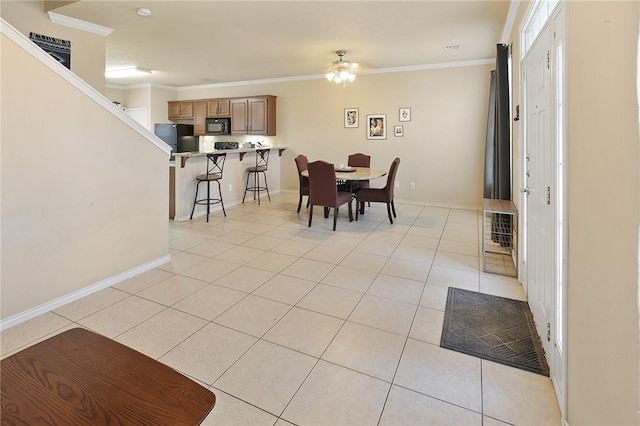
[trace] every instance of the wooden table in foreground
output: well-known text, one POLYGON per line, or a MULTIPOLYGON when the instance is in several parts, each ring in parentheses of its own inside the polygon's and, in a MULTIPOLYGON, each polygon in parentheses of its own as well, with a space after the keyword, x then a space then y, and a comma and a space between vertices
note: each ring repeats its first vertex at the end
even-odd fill
POLYGON ((45 340, 0 361, 1 389, 1 424, 34 425, 42 424, 57 425, 199 425, 214 406, 216 398, 212 392, 167 366, 143 354, 110 339, 81 328, 75 328, 45 340))

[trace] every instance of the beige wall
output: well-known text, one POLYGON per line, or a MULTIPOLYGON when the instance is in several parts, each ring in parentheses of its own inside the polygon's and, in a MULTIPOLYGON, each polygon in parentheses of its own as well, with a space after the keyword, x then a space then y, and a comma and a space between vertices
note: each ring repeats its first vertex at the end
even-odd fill
POLYGON ((28 37, 30 32, 34 32, 45 35, 71 41, 71 71, 101 93, 105 93, 105 82, 104 77, 106 40, 104 36, 74 29, 61 25, 52 23, 46 15, 44 1, 11 1, 1 0, 0 5, 0 16, 18 30, 28 37))
MULTIPOLYGON (((486 122, 491 64, 465 67, 384 74, 360 75, 354 83, 345 87, 319 79, 231 87, 182 89, 178 91, 178 99, 192 99, 212 97, 230 97, 269 94, 277 96, 277 145, 289 147, 283 154, 281 172, 283 190, 297 191, 298 181, 294 157, 301 153, 307 155, 311 161, 321 159, 336 163, 344 163, 350 153, 363 152, 372 155, 372 167, 388 169, 396 155, 402 160, 397 177, 401 187, 396 190, 396 199, 431 204, 475 208, 481 206, 486 122), (387 140, 366 140, 366 114, 387 114, 387 140), (344 128, 344 108, 359 108, 360 120, 359 128, 344 128), (400 107, 411 107, 412 121, 400 123, 398 116, 400 107), (404 137, 393 137, 393 125, 404 125, 404 137), (416 190, 409 189, 411 181, 416 183, 416 190)), ((384 180, 377 183, 384 186, 384 180)))
MULTIPOLYGON (((565 3, 566 23, 567 105, 567 188, 568 234, 567 323, 568 329, 566 354, 568 358, 566 421, 572 425, 639 425, 640 381, 638 339, 638 305, 639 148, 636 88, 637 67, 636 63, 639 17, 638 2, 595 1, 591 2, 571 1, 565 3)), ((522 2, 511 38, 513 46, 514 105, 520 103, 519 30, 528 3, 522 2)), ((514 164, 520 164, 519 139, 520 122, 514 125, 514 164)), ((520 187, 519 172, 514 177, 514 188, 520 187)))
POLYGON ((568 2, 566 6, 568 70, 568 222, 569 230, 568 253, 568 361, 569 365, 568 416, 570 424, 639 424, 639 386, 638 317, 637 294, 638 290, 639 152, 636 80, 637 76, 638 2, 607 2, 568 2))
POLYGON ((89 98, 20 47, 3 35, 1 41, 1 155, 1 275, 2 293, 0 310, 3 321, 123 273, 168 256, 168 153, 151 142, 120 119, 121 112, 103 100, 108 108, 89 98))

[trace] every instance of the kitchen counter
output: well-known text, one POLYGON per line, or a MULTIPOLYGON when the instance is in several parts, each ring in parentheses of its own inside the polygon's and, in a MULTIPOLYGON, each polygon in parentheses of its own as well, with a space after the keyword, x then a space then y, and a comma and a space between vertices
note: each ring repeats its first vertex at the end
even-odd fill
MULTIPOLYGON (((226 208, 241 203, 246 183, 246 169, 255 165, 255 153, 258 148, 240 148, 236 149, 228 149, 192 152, 174 153, 175 165, 169 165, 173 175, 173 180, 170 184, 174 190, 172 200, 173 208, 169 207, 175 221, 188 221, 191 214, 196 187, 196 176, 206 173, 207 163, 207 154, 214 154, 218 153, 227 154, 221 183, 222 195, 226 208)), ((273 151, 278 151, 279 156, 272 152, 270 156, 267 177, 271 195, 280 191, 280 174, 282 153, 287 147, 278 146, 268 148, 273 151)), ((202 216, 206 213, 206 206, 199 206, 195 209, 194 218, 202 216)), ((213 185, 211 191, 217 192, 217 185, 213 185)), ((206 189, 201 187, 201 191, 206 189)))
POLYGON ((225 153, 232 154, 239 153, 239 160, 242 161, 245 154, 248 153, 252 153, 260 149, 279 150, 279 157, 286 148, 287 147, 266 147, 264 148, 246 148, 230 149, 203 151, 186 152, 178 153, 174 153, 174 157, 179 158, 180 160, 181 168, 184 168, 187 160, 190 158, 195 157, 205 156, 209 154, 225 153))

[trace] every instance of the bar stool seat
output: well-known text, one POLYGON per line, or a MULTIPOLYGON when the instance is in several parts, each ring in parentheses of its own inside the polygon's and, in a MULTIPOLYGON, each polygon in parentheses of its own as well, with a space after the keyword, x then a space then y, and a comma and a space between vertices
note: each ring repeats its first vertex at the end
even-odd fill
POLYGON ((255 165, 247 168, 247 177, 245 189, 242 202, 244 203, 247 191, 252 191, 254 196, 254 201, 257 195, 258 205, 260 205, 260 191, 266 191, 268 196, 269 201, 271 201, 268 186, 266 172, 268 169, 268 162, 270 149, 256 149, 255 165), (260 174, 262 174, 264 178, 264 185, 261 185, 260 180, 260 174), (250 184, 251 178, 253 174, 253 184, 250 184))
POLYGON ((226 217, 226 213, 223 201, 220 181, 223 175, 224 163, 226 159, 226 153, 220 154, 207 154, 207 172, 208 173, 196 176, 196 181, 197 181, 193 207, 190 218, 192 220, 196 205, 207 205, 207 211, 206 220, 208 223, 210 211, 211 205, 220 203, 225 217, 226 217), (198 195, 199 187, 201 182, 206 182, 207 188, 206 198, 202 198, 198 199, 198 195), (210 182, 216 182, 218 185, 219 198, 211 198, 210 182))

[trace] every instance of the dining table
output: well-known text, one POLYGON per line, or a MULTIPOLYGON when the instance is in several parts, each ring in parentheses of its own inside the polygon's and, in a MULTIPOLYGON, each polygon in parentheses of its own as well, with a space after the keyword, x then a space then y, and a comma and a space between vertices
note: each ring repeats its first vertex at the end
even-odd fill
MULTIPOLYGON (((336 181, 339 182, 370 180, 386 176, 388 170, 363 167, 348 167, 341 169, 336 167, 336 181)), ((305 177, 309 177, 308 170, 304 170, 300 174, 305 177)))
MULTIPOLYGON (((386 176, 388 171, 384 169, 377 169, 366 167, 343 167, 345 168, 335 167, 336 181, 338 185, 344 185, 345 188, 351 192, 356 192, 352 190, 357 186, 357 181, 366 181, 379 178, 386 176)), ((309 177, 308 169, 299 173, 304 177, 309 177)), ((364 215, 364 203, 360 208, 360 213, 364 215)), ((328 209, 325 207, 325 217, 328 217, 328 209)))

